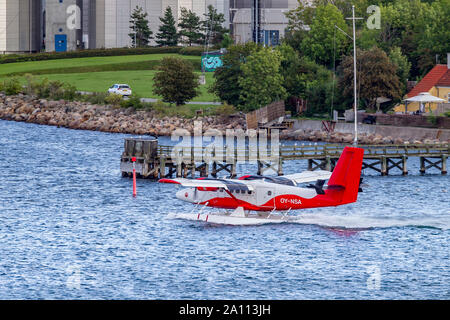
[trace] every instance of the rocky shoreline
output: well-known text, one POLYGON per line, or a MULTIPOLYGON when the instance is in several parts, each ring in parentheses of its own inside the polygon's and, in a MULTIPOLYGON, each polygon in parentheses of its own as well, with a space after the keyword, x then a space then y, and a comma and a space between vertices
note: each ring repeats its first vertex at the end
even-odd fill
MULTIPOLYGON (((285 140, 308 141, 316 142, 320 141, 332 143, 338 143, 351 144, 354 139, 354 135, 350 133, 335 132, 329 133, 324 131, 308 130, 298 129, 300 130, 288 130, 284 131, 280 134, 280 138, 285 140)), ((394 144, 398 145, 409 144, 446 144, 450 143, 450 140, 444 141, 437 139, 418 139, 414 138, 408 139, 404 139, 397 137, 387 136, 383 136, 379 134, 370 134, 360 133, 358 136, 358 143, 364 145, 375 145, 394 144)))
MULTIPOLYGON (((37 99, 26 95, 8 96, 0 94, 0 119, 47 125, 76 129, 128 134, 162 136, 170 136, 175 129, 180 128, 193 132, 194 120, 177 117, 158 117, 152 110, 136 110, 132 108, 125 109, 108 105, 97 105, 84 102, 72 101, 49 101, 45 99, 37 99)), ((245 116, 224 117, 219 116, 209 117, 201 117, 203 129, 216 129, 225 132, 226 129, 245 129, 245 116)))
MULTIPOLYGON (((223 133, 228 129, 246 129, 245 115, 241 114, 230 116, 206 116, 195 119, 187 119, 179 117, 158 117, 153 110, 136 110, 132 108, 125 109, 108 105, 97 105, 85 102, 58 100, 60 101, 51 101, 24 95, 9 96, 0 93, 0 119, 5 120, 25 122, 45 125, 49 125, 74 129, 98 131, 114 133, 123 133, 141 135, 170 136, 174 130, 181 128, 193 133, 195 120, 202 120, 202 130, 215 129, 223 133)), ((338 132, 328 133, 324 131, 312 130, 290 130, 280 132, 280 138, 288 140, 337 143, 344 143, 349 144, 353 142, 353 134, 338 132)), ((449 144, 450 140, 446 141, 435 139, 404 139, 376 134, 361 134, 357 137, 360 144, 449 144)))

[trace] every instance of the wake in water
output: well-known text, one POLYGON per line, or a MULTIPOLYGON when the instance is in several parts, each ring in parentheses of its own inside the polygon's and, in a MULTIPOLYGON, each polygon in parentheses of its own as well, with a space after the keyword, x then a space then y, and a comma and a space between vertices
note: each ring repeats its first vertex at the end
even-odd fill
POLYGON ((417 217, 417 218, 409 216, 404 218, 398 217, 382 217, 378 218, 374 217, 369 217, 350 215, 343 216, 330 214, 318 213, 311 214, 307 213, 292 218, 290 222, 294 223, 314 225, 329 227, 351 229, 363 229, 384 228, 407 227, 427 227, 448 230, 450 229, 450 218, 437 216, 438 217, 417 217))
POLYGON ((277 213, 267 218, 261 218, 254 215, 248 218, 241 218, 228 220, 226 219, 214 219, 217 217, 223 217, 223 213, 214 212, 169 213, 168 219, 179 219, 226 225, 258 225, 278 223, 291 223, 307 225, 315 225, 330 228, 349 229, 353 230, 383 228, 410 227, 435 228, 443 230, 450 230, 450 217, 441 215, 435 216, 429 216, 422 214, 418 214, 414 216, 398 216, 393 217, 385 216, 374 217, 366 216, 352 212, 349 214, 343 215, 330 212, 301 213, 297 215, 283 216, 277 213))

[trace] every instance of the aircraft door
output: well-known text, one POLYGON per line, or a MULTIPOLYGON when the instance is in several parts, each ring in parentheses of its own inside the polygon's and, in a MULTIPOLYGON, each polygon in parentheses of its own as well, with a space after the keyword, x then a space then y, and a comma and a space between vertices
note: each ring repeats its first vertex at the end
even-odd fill
POLYGON ((257 195, 257 201, 258 205, 262 205, 266 204, 270 206, 273 206, 273 202, 268 203, 269 201, 275 197, 274 189, 273 188, 261 187, 262 188, 258 188, 257 195))

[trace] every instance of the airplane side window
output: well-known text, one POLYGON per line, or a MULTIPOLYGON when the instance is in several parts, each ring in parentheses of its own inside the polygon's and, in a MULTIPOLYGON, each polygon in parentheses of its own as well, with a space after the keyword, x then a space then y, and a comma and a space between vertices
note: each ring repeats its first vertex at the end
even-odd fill
POLYGON ((270 196, 272 195, 272 191, 268 191, 267 193, 269 197, 270 196))
POLYGON ((252 193, 251 189, 250 191, 249 189, 248 194, 251 195, 252 193))

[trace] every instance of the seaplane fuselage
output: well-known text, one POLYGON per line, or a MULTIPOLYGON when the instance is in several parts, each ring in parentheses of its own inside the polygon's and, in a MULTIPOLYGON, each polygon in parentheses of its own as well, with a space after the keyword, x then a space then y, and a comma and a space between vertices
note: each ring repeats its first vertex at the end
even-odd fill
POLYGON ((296 174, 279 177, 253 176, 248 175, 235 179, 216 179, 202 178, 193 180, 180 178, 174 179, 161 179, 160 183, 175 183, 189 188, 177 192, 176 197, 181 200, 196 204, 212 207, 227 209, 241 209, 249 211, 272 211, 277 210, 281 211, 342 205, 355 202, 358 194, 364 150, 360 148, 345 147, 332 173, 328 171, 308 171, 296 174), (310 184, 306 187, 302 187, 303 183, 317 181, 314 185, 310 184), (329 181, 325 187, 325 180, 329 181))
POLYGON ((223 188, 208 188, 196 187, 179 190, 176 194, 176 198, 190 203, 225 209, 235 209, 241 206, 244 210, 261 211, 284 210, 290 210, 339 205, 338 201, 329 195, 333 190, 324 190, 325 194, 317 194, 316 190, 312 188, 305 188, 269 183, 264 180, 259 181, 248 181, 249 190, 237 189, 227 190, 223 188))

